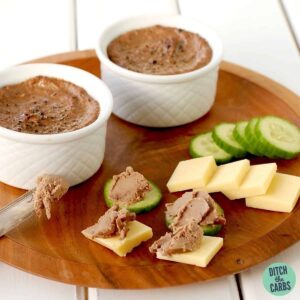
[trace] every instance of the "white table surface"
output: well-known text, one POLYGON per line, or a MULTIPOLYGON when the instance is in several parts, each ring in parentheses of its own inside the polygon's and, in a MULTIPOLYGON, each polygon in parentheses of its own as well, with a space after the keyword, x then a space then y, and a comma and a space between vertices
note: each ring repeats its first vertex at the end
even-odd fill
MULTIPOLYGON (((224 59, 242 65, 266 75, 279 82, 300 95, 300 0, 197 0, 48 0, 0 0, 0 69, 24 61, 51 54, 79 49, 93 48, 98 30, 105 24, 124 16, 142 13, 177 13, 197 19, 215 29, 223 39, 225 50, 224 59)), ((272 262, 287 262, 296 270, 297 278, 300 278, 300 242, 270 260, 238 275, 241 291, 239 295, 235 276, 230 276, 206 283, 195 284, 172 288, 149 290, 118 290, 86 289, 56 282, 34 276, 0 263, 0 298, 9 300, 46 299, 93 299, 148 299, 190 299, 231 300, 240 299, 251 300, 276 299, 265 291, 262 282, 262 273, 265 267, 272 262)), ((300 284, 290 294, 281 298, 292 300, 300 299, 300 284)))

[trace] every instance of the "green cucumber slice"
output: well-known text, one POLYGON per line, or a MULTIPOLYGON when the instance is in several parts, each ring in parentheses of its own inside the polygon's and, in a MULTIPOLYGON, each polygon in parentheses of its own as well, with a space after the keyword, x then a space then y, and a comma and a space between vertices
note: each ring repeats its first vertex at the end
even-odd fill
POLYGON ((237 122, 236 124, 233 131, 233 135, 234 139, 246 149, 248 149, 249 145, 246 138, 245 133, 245 129, 248 124, 248 122, 247 121, 237 122))
POLYGON ((233 157, 218 146, 214 141, 212 137, 212 132, 208 132, 206 133, 200 134, 193 137, 190 143, 189 148, 189 152, 190 154, 193 158, 209 156, 213 156, 217 164, 220 164, 229 162, 233 157))
MULTIPOLYGON (((209 236, 213 236, 217 234, 221 231, 222 227, 222 225, 220 224, 214 224, 210 225, 201 225, 204 235, 209 236)), ((218 214, 218 216, 223 216, 224 218, 224 212, 222 208, 219 204, 215 202, 215 206, 218 214)), ((172 219, 168 218, 165 214, 165 222, 167 227, 170 228, 171 222, 172 224, 172 219)))
POLYGON ((203 225, 201 226, 203 230, 204 235, 209 236, 214 236, 218 234, 221 230, 222 229, 222 225, 220 224, 215 224, 211 225, 203 225))
POLYGON ((254 155, 258 156, 260 155, 257 151, 253 146, 248 140, 246 134, 246 127, 248 126, 249 122, 245 121, 241 121, 243 122, 238 122, 235 127, 233 132, 233 136, 236 140, 239 143, 250 153, 254 155))
MULTIPOLYGON (((122 206, 120 207, 125 207, 130 211, 135 213, 138 214, 149 211, 156 207, 159 204, 162 197, 162 194, 160 190, 153 182, 149 181, 150 187, 151 185, 151 190, 145 194, 145 197, 140 201, 130 205, 126 207, 126 206, 122 206)), ((110 200, 109 195, 111 188, 112 183, 112 179, 110 179, 105 183, 104 188, 104 200, 106 204, 109 208, 113 206, 114 202, 115 201, 111 199, 110 200)))
POLYGON ((247 152, 245 148, 234 139, 233 135, 233 131, 235 127, 235 123, 223 123, 218 125, 213 129, 212 136, 214 141, 218 146, 231 155, 237 158, 240 158, 245 156, 247 152))
POLYGON ((298 127, 292 123, 286 120, 279 117, 273 116, 267 116, 259 119, 255 131, 261 146, 260 150, 264 152, 266 156, 270 157, 275 157, 287 159, 291 159, 300 154, 300 131, 298 127))
POLYGON ((245 136, 249 145, 250 145, 249 152, 254 155, 259 156, 264 156, 264 153, 261 148, 260 142, 256 135, 256 126, 259 120, 259 118, 252 118, 248 123, 248 124, 245 129, 245 136))

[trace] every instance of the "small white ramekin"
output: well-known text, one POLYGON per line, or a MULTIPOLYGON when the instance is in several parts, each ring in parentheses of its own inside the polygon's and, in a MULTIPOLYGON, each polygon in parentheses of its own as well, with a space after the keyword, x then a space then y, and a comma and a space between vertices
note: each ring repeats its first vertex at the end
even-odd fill
POLYGON ((82 182, 89 178, 98 170, 102 163, 104 155, 107 120, 111 114, 112 106, 112 96, 110 91, 104 83, 97 77, 87 72, 77 68, 55 64, 29 64, 13 67, 0 72, 0 87, 21 82, 34 76, 41 75, 63 79, 71 82, 85 89, 100 105, 100 113, 96 121, 85 127, 75 131, 56 134, 45 134, 43 135, 23 133, 0 127, 0 181, 19 188, 27 189, 34 188, 36 177, 43 174, 51 174, 60 175, 66 178, 72 186, 82 182))
POLYGON ((144 16, 131 17, 112 24, 102 30, 99 37, 96 47, 96 51, 101 63, 101 70, 102 78, 109 87, 112 92, 114 99, 113 112, 122 119, 140 125, 154 127, 168 127, 186 124, 199 118, 208 112, 214 103, 218 74, 218 67, 222 57, 223 47, 220 39, 215 32, 198 22, 178 15, 142 15, 144 16), (144 74, 128 70, 113 63, 107 56, 107 46, 116 37, 130 30, 151 26, 156 24, 180 28, 197 33, 207 40, 213 51, 213 57, 209 64, 204 67, 188 73, 173 75, 156 75, 144 74))

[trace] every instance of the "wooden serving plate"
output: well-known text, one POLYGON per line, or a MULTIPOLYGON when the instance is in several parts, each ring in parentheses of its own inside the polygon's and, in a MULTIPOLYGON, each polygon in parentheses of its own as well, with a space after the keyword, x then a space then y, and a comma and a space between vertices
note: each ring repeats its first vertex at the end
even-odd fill
MULTIPOLYGON (((164 203, 175 200, 181 193, 169 194, 166 188, 166 183, 178 162, 189 158, 188 145, 192 135, 209 130, 215 125, 222 122, 246 120, 255 116, 274 114, 291 120, 300 127, 300 98, 285 88, 265 77, 239 66, 224 62, 221 66, 215 105, 207 115, 191 124, 170 129, 152 129, 132 125, 112 115, 108 124, 107 145, 104 163, 100 169, 92 178, 81 184, 72 188, 64 198, 54 207, 53 216, 51 220, 33 218, 0 240, 0 260, 23 270, 48 278, 72 284, 105 288, 148 288, 172 286, 211 279, 239 272, 263 261, 283 250, 300 239, 300 201, 292 213, 278 213, 246 208, 244 200, 230 201, 221 194, 212 195, 226 211, 227 223, 221 234, 224 238, 224 247, 211 262, 207 268, 203 268, 157 260, 148 251, 149 245, 166 231, 164 220, 164 203), (157 184, 163 192, 163 200, 159 206, 150 212, 136 218, 154 229, 154 238, 137 248, 125 258, 120 258, 107 249, 83 237, 81 230, 96 222, 106 209, 102 195, 103 183, 114 174, 121 173, 129 164, 157 184)), ((83 51, 53 56, 41 59, 34 62, 53 62, 66 64, 79 67, 99 76, 99 63, 93 51, 83 51)), ((279 171, 300 176, 300 157, 291 161, 277 160, 279 171)), ((2 184, 0 184, 0 206, 8 203, 24 191, 2 184)), ((270 162, 269 159, 250 157, 252 163, 270 162)))

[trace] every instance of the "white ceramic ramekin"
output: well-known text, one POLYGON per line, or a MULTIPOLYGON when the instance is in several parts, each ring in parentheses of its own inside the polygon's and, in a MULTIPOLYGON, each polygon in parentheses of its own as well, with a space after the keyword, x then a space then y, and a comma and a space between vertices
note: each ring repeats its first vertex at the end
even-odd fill
POLYGON ((101 62, 101 70, 102 78, 109 87, 112 92, 114 99, 113 112, 118 116, 123 119, 136 124, 153 127, 170 127, 185 124, 193 121, 199 118, 209 111, 214 103, 218 73, 218 67, 222 57, 222 42, 215 32, 198 22, 178 15, 145 15, 125 19, 111 25, 103 29, 100 34, 96 47, 97 55, 101 62), (158 24, 180 28, 197 33, 208 41, 213 51, 213 57, 209 64, 202 68, 188 73, 173 75, 156 75, 144 74, 128 70, 117 65, 110 61, 107 55, 107 46, 116 37, 130 30, 151 26, 158 24))
POLYGON ((106 125, 112 109, 112 97, 111 93, 105 84, 97 77, 83 70, 67 66, 55 64, 29 64, 13 67, 0 72, 0 87, 11 84, 15 84, 35 76, 41 75, 63 79, 71 82, 85 89, 100 105, 100 113, 95 122, 81 129, 71 132, 56 134, 47 134, 43 135, 22 133, 0 127, 0 181, 19 188, 29 189, 35 186, 35 180, 37 176, 45 173, 50 174, 60 175, 64 177, 73 185, 80 183, 92 176, 99 168, 103 160, 105 147, 106 125))

